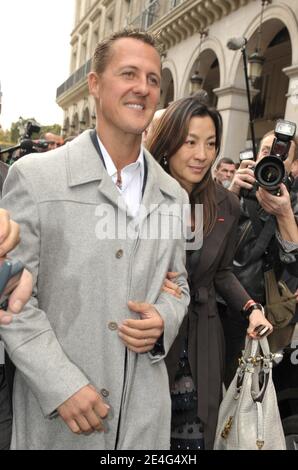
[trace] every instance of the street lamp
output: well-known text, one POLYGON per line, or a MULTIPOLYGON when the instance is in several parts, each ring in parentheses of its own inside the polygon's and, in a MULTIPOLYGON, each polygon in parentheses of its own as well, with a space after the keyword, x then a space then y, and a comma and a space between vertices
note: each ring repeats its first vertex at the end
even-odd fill
POLYGON ((262 27, 264 10, 267 5, 271 3, 272 0, 262 0, 262 6, 259 26, 257 34, 257 41, 255 50, 248 58, 248 75, 252 85, 255 87, 259 78, 261 77, 262 73, 263 65, 265 61, 264 57, 261 53, 261 45, 262 27))
MULTIPOLYGON (((203 81, 205 80, 201 76, 198 69, 193 74, 190 78, 190 95, 194 95, 202 89, 203 81)), ((201 50, 202 43, 208 35, 208 31, 207 30, 203 30, 201 31, 200 32, 200 41, 199 46, 198 59, 200 58, 201 50)))
POLYGON ((251 134, 252 143, 254 158, 255 161, 257 155, 256 148, 256 142, 254 128, 253 113, 252 115, 251 97, 250 92, 248 72, 247 61, 246 47, 247 43, 247 39, 244 37, 240 37, 238 38, 233 38, 228 41, 227 46, 230 50, 234 50, 235 51, 241 49, 243 61, 244 72, 246 88, 249 116, 249 122, 251 134))
POLYGON ((272 0, 262 0, 262 7, 259 27, 258 30, 258 35, 256 49, 254 53, 247 59, 246 46, 248 41, 245 37, 233 38, 228 41, 227 46, 230 50, 234 50, 235 51, 241 49, 242 54, 246 89, 248 105, 249 117, 249 123, 250 127, 254 158, 256 160, 257 155, 256 148, 256 142, 254 128, 254 123, 252 111, 250 90, 249 81, 250 79, 253 86, 257 79, 261 77, 262 71, 262 67, 265 59, 260 53, 261 38, 263 17, 264 9, 272 0), (248 61, 250 66, 250 70, 248 74, 248 61))
POLYGON ((265 58, 256 50, 255 52, 251 54, 248 58, 248 73, 250 81, 253 87, 256 87, 258 79, 261 77, 262 73, 263 65, 265 61, 265 58))
POLYGON ((190 89, 191 93, 190 94, 192 95, 196 93, 200 90, 202 89, 203 80, 204 79, 200 76, 199 71, 195 71, 193 75, 190 78, 191 87, 190 85, 191 91, 190 89))

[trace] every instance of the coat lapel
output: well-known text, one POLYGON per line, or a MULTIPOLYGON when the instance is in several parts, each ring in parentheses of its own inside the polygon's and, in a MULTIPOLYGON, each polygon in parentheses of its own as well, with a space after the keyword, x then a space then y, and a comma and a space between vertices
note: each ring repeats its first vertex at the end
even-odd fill
POLYGON ((69 187, 73 188, 74 187, 87 184, 95 181, 99 182, 98 190, 108 203, 112 204, 122 210, 126 211, 126 207, 125 204, 112 180, 107 173, 101 158, 91 139, 91 131, 89 130, 83 133, 68 145, 66 161, 69 187))
POLYGON ((166 202, 166 196, 168 196, 175 201, 177 194, 173 190, 168 175, 164 172, 160 166, 154 159, 148 151, 144 150, 144 155, 146 163, 147 169, 147 177, 144 194, 141 205, 142 205, 142 209, 140 213, 140 224, 142 224, 152 213, 158 209, 161 204, 166 202))
POLYGON ((234 221, 235 217, 228 212, 224 203, 227 196, 222 192, 217 191, 217 197, 216 195, 218 209, 217 218, 216 224, 212 232, 211 237, 207 237, 204 241, 199 264, 198 269, 195 275, 198 280, 202 274, 206 277, 206 274, 214 263, 218 257, 219 250, 221 249, 222 244, 226 237, 228 232, 234 221), (201 272, 200 266, 204 272, 201 272))
MULTIPOLYGON (((92 131, 88 130, 67 145, 66 165, 67 169, 68 184, 71 188, 97 181, 99 182, 98 191, 106 198, 108 202, 121 209, 126 211, 126 207, 115 185, 107 173, 97 150, 92 142, 91 135, 92 131)), ((170 179, 153 158, 150 153, 144 150, 144 155, 147 167, 147 178, 142 202, 143 208, 141 215, 140 222, 143 221, 165 201, 165 194, 174 199, 176 198, 177 189, 173 189, 170 179)))

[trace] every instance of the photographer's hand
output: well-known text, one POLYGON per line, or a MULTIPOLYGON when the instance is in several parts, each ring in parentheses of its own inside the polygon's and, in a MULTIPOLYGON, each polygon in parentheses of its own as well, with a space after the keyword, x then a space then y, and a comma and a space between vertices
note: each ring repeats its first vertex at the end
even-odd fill
POLYGON ((256 194, 259 203, 266 212, 273 215, 277 217, 280 216, 289 217, 292 212, 290 197, 287 189, 285 185, 282 183, 280 187, 281 191, 281 195, 277 196, 264 189, 260 187, 259 188, 256 194))
POLYGON ((239 168, 236 172, 229 188, 229 190, 239 196, 241 189, 246 189, 251 190, 256 180, 255 180, 253 168, 256 164, 254 161, 248 160, 243 160, 239 168))
POLYGON ((298 243, 298 228, 291 205, 290 196, 288 191, 285 185, 282 183, 280 187, 281 191, 281 196, 276 196, 260 187, 256 194, 258 201, 262 207, 266 212, 275 216, 280 234, 282 239, 294 243, 298 243))

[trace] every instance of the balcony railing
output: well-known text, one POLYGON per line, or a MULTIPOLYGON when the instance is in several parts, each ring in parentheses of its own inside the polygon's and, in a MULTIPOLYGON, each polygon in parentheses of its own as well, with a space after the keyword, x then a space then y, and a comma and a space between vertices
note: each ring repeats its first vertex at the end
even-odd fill
POLYGON ((179 4, 183 1, 181 0, 171 0, 171 8, 175 8, 176 6, 181 5, 179 4))
POLYGON ((86 63, 73 73, 62 85, 58 87, 57 92, 57 98, 58 98, 63 94, 80 82, 84 80, 87 76, 91 69, 91 65, 92 59, 89 59, 86 63))
POLYGON ((141 13, 141 14, 136 17, 131 21, 129 22, 129 26, 133 28, 138 28, 144 31, 146 31, 154 22, 158 20, 159 16, 158 15, 159 4, 159 0, 153 0, 141 13))

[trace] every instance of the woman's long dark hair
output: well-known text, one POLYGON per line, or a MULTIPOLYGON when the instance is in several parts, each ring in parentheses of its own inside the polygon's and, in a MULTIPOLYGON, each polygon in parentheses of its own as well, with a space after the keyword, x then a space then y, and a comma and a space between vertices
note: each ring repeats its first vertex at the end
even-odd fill
MULTIPOLYGON (((188 97, 179 100, 171 104, 167 109, 158 122, 153 133, 146 143, 147 148, 164 169, 169 172, 169 166, 164 166, 164 156, 169 161, 174 154, 180 149, 185 142, 189 131, 190 121, 193 117, 204 117, 209 116, 212 120, 214 124, 216 132, 216 156, 219 154, 222 134, 222 119, 219 113, 216 109, 211 108, 200 102, 198 98, 192 97, 188 97)), ((217 216, 217 209, 215 188, 215 184, 213 180, 210 167, 203 180, 195 185, 190 195, 190 202, 193 208, 196 203, 203 204, 204 228, 204 236, 206 236, 211 232, 215 225, 217 216)))

